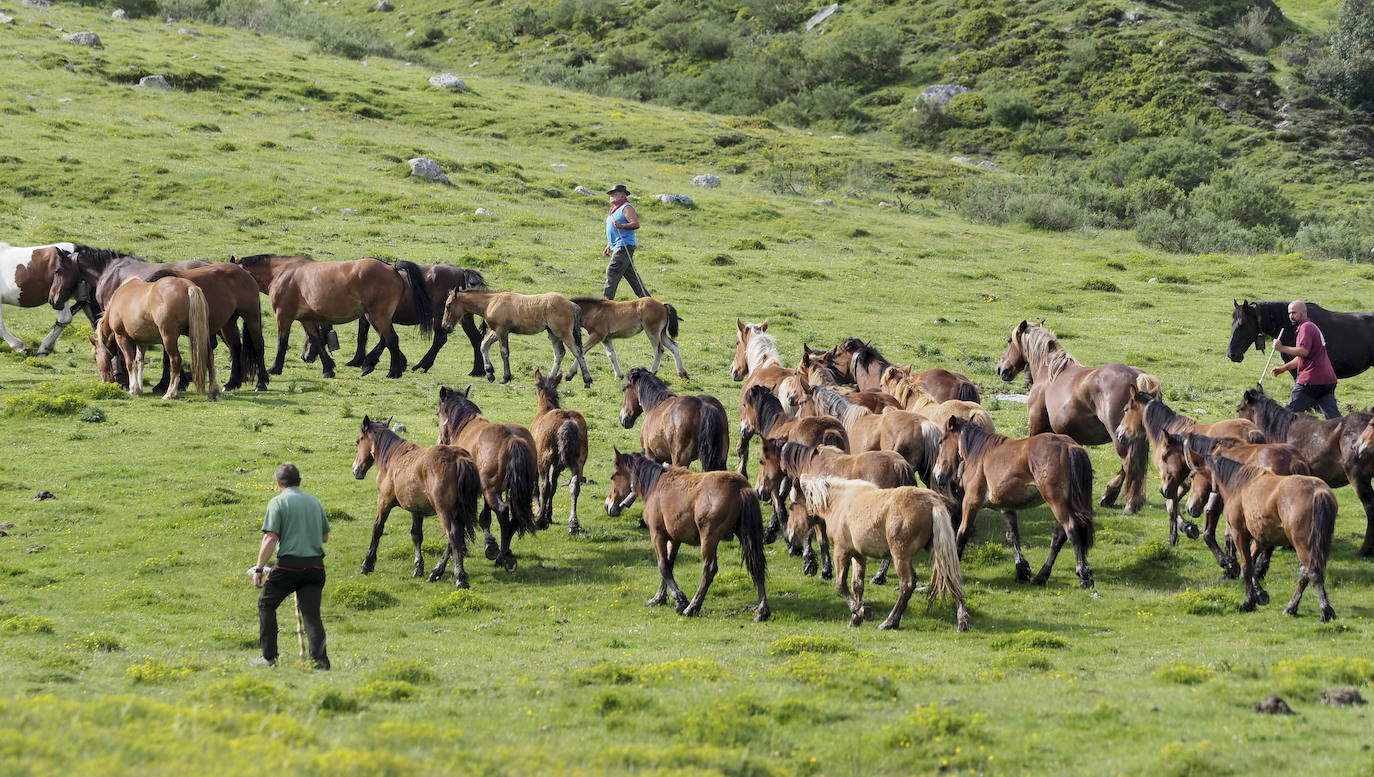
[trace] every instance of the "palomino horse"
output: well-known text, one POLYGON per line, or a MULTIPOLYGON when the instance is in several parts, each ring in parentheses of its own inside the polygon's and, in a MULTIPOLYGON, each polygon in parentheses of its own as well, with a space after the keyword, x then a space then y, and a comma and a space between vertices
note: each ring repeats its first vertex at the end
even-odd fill
MULTIPOLYGON (((60 249, 67 252, 75 251, 76 246, 71 243, 59 243, 42 246, 20 247, 0 242, 0 303, 21 307, 37 307, 48 301, 44 295, 51 285, 60 249)), ((64 300, 59 307, 56 321, 39 346, 38 355, 50 354, 62 332, 72 321, 73 315, 69 301, 64 300)), ((27 344, 8 330, 3 321, 3 309, 0 307, 0 334, 15 352, 28 354, 27 344)))
MULTIPOLYGON (((893 365, 868 343, 855 338, 848 338, 826 353, 826 360, 835 369, 843 381, 855 383, 861 389, 874 390, 882 388, 882 377, 884 372, 893 365)), ((965 376, 959 373, 939 368, 935 368, 912 374, 912 367, 900 368, 916 382, 920 389, 940 402, 952 400, 959 400, 980 403, 981 399, 977 387, 965 376)))
POLYGON ((424 575, 422 519, 437 514, 450 548, 443 555, 445 562, 435 567, 427 579, 432 583, 440 578, 449 555, 454 556, 454 577, 456 588, 469 588, 469 580, 464 565, 467 541, 473 539, 478 497, 481 492, 479 475, 473 459, 462 447, 439 445, 426 448, 403 439, 390 430, 388 422, 374 421, 365 416, 361 425, 352 472, 356 479, 363 479, 373 463, 377 464, 377 511, 370 544, 360 569, 360 574, 370 574, 375 567, 379 541, 390 513, 396 506, 409 511, 412 517, 411 536, 414 546, 414 577, 424 575))
POLYGON ((1007 542, 1013 548, 1017 581, 1045 585, 1066 538, 1072 542, 1079 580, 1084 589, 1093 586, 1093 575, 1085 556, 1093 543, 1095 531, 1091 497, 1092 465, 1084 448, 1066 435, 1044 433, 1017 440, 990 433, 959 418, 950 418, 944 434, 935 473, 936 481, 947 486, 957 479, 963 491, 962 518, 957 536, 960 554, 973 534, 977 509, 987 504, 1000 510, 1005 521, 1007 542), (1043 504, 1049 504, 1056 521, 1048 557, 1033 581, 1030 577, 1030 566, 1022 554, 1016 510, 1043 504))
POLYGON ((871 451, 893 451, 906 460, 927 485, 931 485, 930 473, 937 457, 942 430, 920 413, 904 410, 890 410, 878 415, 850 401, 848 397, 828 387, 811 387, 809 399, 818 414, 839 419, 849 440, 850 452, 871 451))
POLYGON ((537 480, 536 445, 528 429, 518 424, 499 424, 489 421, 468 397, 470 386, 461 393, 446 386, 440 388, 437 414, 440 422, 439 443, 459 446, 469 451, 476 461, 484 499, 480 522, 483 531, 486 557, 513 572, 518 561, 509 548, 513 535, 532 534, 538 529, 533 509, 537 480), (501 535, 499 548, 490 531, 491 513, 495 511, 501 535))
POLYGON ((1129 441, 1137 438, 1142 434, 1147 435, 1152 449, 1151 457, 1161 478, 1160 494, 1166 499, 1166 510, 1169 517, 1169 543, 1176 546, 1180 529, 1191 539, 1198 538, 1198 527, 1180 514, 1178 503, 1188 489, 1186 479, 1179 476, 1188 472, 1176 457, 1171 457, 1165 443, 1165 434, 1181 435, 1191 433, 1221 439, 1228 439, 1250 443, 1265 443, 1265 436, 1253 422, 1243 418, 1227 419, 1205 424, 1174 411, 1160 399, 1137 389, 1129 393, 1125 411, 1115 433, 1118 440, 1129 441))
MULTIPOLYGON (((1347 313, 1330 311, 1314 303, 1307 303, 1308 318, 1320 329, 1326 341, 1327 353, 1337 377, 1342 379, 1359 374, 1374 365, 1374 313, 1347 313)), ((1252 342, 1257 351, 1264 352, 1264 336, 1272 338, 1283 332, 1282 343, 1292 346, 1295 342, 1296 328, 1290 323, 1287 313, 1288 301, 1234 302, 1231 333, 1226 355, 1232 362, 1241 362, 1252 342)))
MULTIPOLYGON (((641 331, 645 332, 654 354, 650 371, 657 374, 665 346, 674 357, 679 378, 688 378, 676 339, 679 329, 679 317, 674 306, 649 297, 619 302, 602 297, 573 297, 573 301, 582 311, 582 325, 588 333, 584 348, 589 349, 601 342, 618 380, 625 378, 610 340, 630 337, 641 331)), ((563 378, 570 379, 574 376, 571 371, 563 378)))
POLYGON ((563 377, 558 372, 546 377, 536 369, 535 382, 538 399, 537 409, 530 431, 535 441, 540 484, 537 526, 542 529, 551 525, 553 508, 552 502, 559 474, 566 468, 572 474, 569 488, 571 507, 568 528, 571 534, 579 534, 578 503, 588 452, 588 426, 582 414, 576 411, 561 408, 557 388, 563 377))
MULTIPOLYGON (((1165 433, 1158 447, 1167 462, 1166 472, 1177 473, 1176 461, 1182 461, 1182 474, 1191 474, 1193 482, 1187 505, 1188 512, 1195 517, 1204 516, 1203 540, 1228 578, 1238 577, 1240 570, 1234 557, 1233 541, 1228 539, 1228 552, 1223 552, 1216 541, 1215 532, 1223 506, 1223 499, 1212 484, 1210 473, 1204 468, 1203 455, 1216 454, 1281 475, 1310 475, 1311 471, 1298 449, 1286 443, 1245 443, 1232 439, 1214 438, 1194 433, 1179 435, 1165 433)), ((1263 578, 1268 562, 1268 553, 1259 557, 1258 576, 1263 578)), ((1170 475, 1181 481, 1181 475, 1170 475)))
POLYGON ((1318 419, 1309 414, 1290 411, 1264 394, 1261 386, 1245 391, 1236 409, 1237 414, 1254 422, 1271 442, 1288 442, 1297 447, 1311 468, 1312 475, 1320 478, 1333 488, 1348 484, 1352 486, 1364 509, 1367 521, 1365 536, 1357 556, 1374 556, 1374 489, 1370 486, 1374 475, 1374 452, 1359 446, 1359 438, 1374 417, 1370 412, 1353 412, 1339 419, 1318 419))
MULTIPOLYGON (((735 355, 730 367, 731 378, 736 381, 746 380, 741 389, 739 410, 742 419, 746 409, 746 405, 751 391, 756 385, 765 387, 770 391, 775 391, 784 379, 795 374, 795 370, 783 367, 774 336, 766 334, 768 319, 760 323, 746 323, 737 319, 737 343, 735 355)), ((737 471, 747 476, 747 464, 749 443, 754 431, 741 421, 740 436, 736 445, 737 471)))
POLYGON ((940 400, 926 390, 927 383, 910 374, 909 369, 892 366, 884 370, 881 381, 884 390, 895 398, 904 409, 920 413, 942 428, 950 417, 958 417, 978 425, 987 431, 996 433, 994 423, 990 415, 978 402, 958 399, 940 400))
POLYGON ((1124 487, 1127 497, 1126 514, 1135 514, 1145 505, 1144 483, 1148 456, 1148 442, 1144 437, 1123 441, 1114 436, 1132 389, 1140 389, 1158 397, 1160 384, 1153 376, 1137 368, 1118 363, 1111 363, 1097 367, 1085 367, 1069 354, 1046 327, 1023 320, 1013 330, 1007 341, 1007 348, 997 366, 998 377, 1008 382, 1025 368, 1032 387, 1028 403, 1029 435, 1051 432, 1066 434, 1080 444, 1094 445, 1112 442, 1123 466, 1108 484, 1100 500, 1102 506, 1112 506, 1124 487))
POLYGON ((638 497, 643 497, 643 523, 648 527, 661 577, 657 593, 646 602, 647 607, 664 604, 671 593, 679 615, 699 616, 704 598, 718 570, 717 551, 720 542, 732 534, 738 538, 744 563, 756 586, 759 599, 754 609, 756 623, 769 619, 771 612, 765 589, 766 561, 758 496, 741 474, 724 471, 696 473, 681 467, 662 465, 640 453, 625 454, 616 450, 611 484, 605 506, 607 514, 615 517, 638 497), (674 579, 673 567, 682 544, 701 546, 702 570, 701 582, 690 603, 674 579))
POLYGON ((865 407, 872 412, 879 414, 891 409, 904 409, 896 399, 884 391, 861 391, 851 385, 839 384, 837 373, 822 362, 825 352, 811 351, 804 343, 802 361, 794 374, 783 379, 774 390, 789 416, 815 414, 814 405, 809 396, 812 386, 823 386, 840 392, 851 402, 865 407))
MULTIPOLYGON (((96 336, 92 341, 101 380, 114 381, 112 353, 117 349, 129 367, 129 392, 135 396, 141 395, 143 370, 147 344, 161 343, 168 357, 173 375, 180 375, 182 362, 178 341, 181 334, 188 334, 190 342, 192 380, 197 390, 206 394, 209 401, 216 401, 219 393, 211 350, 214 336, 208 316, 208 305, 202 290, 189 280, 169 275, 146 282, 133 277, 116 291, 96 328, 96 336)), ((170 380, 163 400, 175 399, 179 393, 180 380, 170 380)))
MULTIPOLYGON (((267 294, 275 314, 278 334, 278 348, 270 373, 276 375, 282 373, 292 323, 299 320, 307 336, 313 341, 326 379, 334 376, 334 362, 325 346, 321 324, 335 325, 366 317, 382 338, 391 356, 387 378, 400 378, 407 363, 392 323, 394 313, 408 287, 401 275, 408 275, 410 293, 419 316, 421 330, 426 332, 432 318, 431 303, 417 265, 407 261, 398 262, 394 268, 379 259, 369 258, 340 262, 319 262, 307 256, 288 256, 264 254, 230 259, 252 275, 262 293, 267 294)), ((362 366, 361 375, 372 373, 378 361, 369 359, 362 366)))
POLYGON ((624 386, 620 423, 625 428, 631 428, 642 413, 645 420, 639 432, 643 453, 658 461, 684 467, 699 459, 703 471, 725 470, 727 461, 729 427, 728 418, 722 404, 711 394, 680 396, 667 389, 661 380, 644 368, 637 367, 630 370, 624 386))
POLYGON ((1324 583, 1324 574, 1332 546, 1337 508, 1337 502, 1329 486, 1318 477, 1299 475, 1279 475, 1220 456, 1210 454, 1202 457, 1203 465, 1224 499, 1228 528, 1240 555, 1246 593, 1241 611, 1252 611, 1257 604, 1268 604, 1269 598, 1257 574, 1254 555, 1273 546, 1292 546, 1300 562, 1297 590, 1283 613, 1295 616, 1303 593, 1309 582, 1317 589, 1322 623, 1335 618, 1324 583))
POLYGON ((490 330, 480 346, 487 381, 495 381, 494 369, 489 354, 492 343, 499 342, 503 365, 503 385, 511 380, 508 337, 511 333, 525 335, 547 332, 555 357, 550 374, 559 374, 566 349, 572 352, 576 368, 581 370, 585 386, 589 387, 592 381, 585 361, 581 335, 582 319, 581 309, 564 295, 552 292, 534 295, 527 295, 506 291, 494 291, 484 287, 451 290, 445 302, 442 325, 450 333, 460 317, 470 315, 481 316, 490 330))
POLYGON ((796 511, 788 526, 795 534, 818 520, 822 522, 833 546, 837 590, 846 601, 852 616, 848 625, 855 628, 873 616, 871 608, 863 603, 865 564, 866 557, 889 558, 898 570, 899 588, 896 605, 878 629, 897 629, 915 587, 913 556, 917 549, 930 548, 932 569, 926 594, 929 604, 945 594, 952 595, 957 606, 956 629, 961 632, 969 629, 969 615, 964 603, 959 555, 950 514, 942 498, 932 490, 912 486, 880 488, 867 481, 804 474, 799 481, 807 510, 796 511), (847 576, 853 563, 853 594, 847 576))

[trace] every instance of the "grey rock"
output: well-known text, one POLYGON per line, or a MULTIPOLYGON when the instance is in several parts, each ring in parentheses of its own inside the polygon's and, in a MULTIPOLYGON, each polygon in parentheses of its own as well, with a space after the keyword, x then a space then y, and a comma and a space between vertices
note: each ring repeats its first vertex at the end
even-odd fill
POLYGON ((953 96, 971 91, 968 87, 961 85, 939 84, 926 87, 918 96, 916 100, 933 103, 942 110, 953 96))
POLYGON ((357 210, 353 208, 340 208, 339 211, 341 214, 352 215, 357 213, 357 210))
POLYGON ((580 186, 575 187, 574 192, 580 195, 587 196, 596 196, 596 192, 592 190, 587 187, 579 185, 580 186))
POLYGON ((1356 688, 1347 686, 1324 689, 1319 700, 1325 704, 1332 706, 1349 706, 1367 704, 1365 700, 1356 688))
POLYGON ((150 75, 142 78, 138 81, 138 86, 151 89, 164 90, 171 90, 172 88, 163 75, 150 75))
POLYGON ((104 47, 99 37, 96 33, 88 31, 81 31, 67 34, 62 37, 63 41, 77 45, 87 46, 99 48, 104 47))
POLYGON ((823 9, 812 16, 805 24, 805 29, 809 31, 827 19, 832 15, 839 10, 839 3, 834 3, 823 9))
POLYGON ((418 177, 439 182, 445 184, 450 184, 449 180, 435 160, 428 158, 413 158, 408 161, 412 174, 418 177))
POLYGON ((14 18, 10 16, 0 13, 0 24, 9 24, 14 22, 14 18))
POLYGON ((884 201, 880 201, 877 206, 880 209, 890 209, 898 206, 891 203, 884 201))
POLYGON ((398 422, 393 422, 391 425, 391 430, 398 434, 402 434, 408 431, 407 427, 404 423, 398 422))
POLYGON ((1002 169, 999 165, 989 160, 981 160, 976 163, 977 167, 984 169, 995 171, 1001 171, 1002 169))
POLYGON ((953 156, 949 161, 960 164, 965 164, 969 165, 974 164, 974 160, 967 157, 961 156, 953 156))
POLYGON ((388 12, 392 10, 392 5, 390 0, 378 0, 376 4, 376 10, 382 12, 388 12))
POLYGON ((676 194, 656 194, 651 195, 653 199, 657 199, 661 204, 679 204, 687 206, 694 206, 694 202, 692 198, 686 195, 676 194))
POLYGON ((813 204, 824 207, 833 207, 835 204, 835 200, 828 198, 816 199, 813 204))
POLYGON ((463 91, 467 90, 466 84, 462 79, 451 73, 442 73, 429 78, 428 82, 432 85, 439 88, 463 91))
POLYGON ((1142 21, 1146 18, 1142 11, 1138 9, 1133 9, 1126 11, 1123 18, 1129 22, 1136 23, 1142 21))
POLYGON ((72 103, 73 99, 71 98, 60 98, 56 101, 60 104, 72 103))
POLYGON ((122 9, 117 9, 112 13, 111 18, 115 20, 127 20, 127 13, 122 9))
POLYGON ((182 35, 195 37, 199 37, 199 33, 195 32, 195 31, 188 28, 180 28, 176 31, 178 35, 182 35))
POLYGON ((45 489, 38 491, 34 498, 34 501, 42 501, 54 499, 55 495, 50 491, 45 489))
POLYGON ((551 165, 552 169, 559 170, 567 169, 569 165, 562 163, 554 163, 551 165))
POLYGON ((490 211, 482 207, 478 207, 480 208, 475 209, 474 214, 481 216, 490 216, 492 215, 490 211))
POLYGON ((692 184, 699 187, 714 188, 720 186, 721 180, 716 176, 712 174, 703 174, 695 176, 692 180, 692 184))
POLYGON ((40 8, 45 8, 53 6, 51 0, 22 0, 20 5, 40 8))

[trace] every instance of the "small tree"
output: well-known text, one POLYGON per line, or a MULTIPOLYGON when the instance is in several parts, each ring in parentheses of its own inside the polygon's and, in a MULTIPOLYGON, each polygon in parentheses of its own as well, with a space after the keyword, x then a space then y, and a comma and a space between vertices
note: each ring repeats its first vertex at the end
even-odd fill
POLYGON ((1374 0, 1342 0, 1338 19, 1328 34, 1326 51, 1312 60, 1307 76, 1322 93, 1353 105, 1374 109, 1374 0))

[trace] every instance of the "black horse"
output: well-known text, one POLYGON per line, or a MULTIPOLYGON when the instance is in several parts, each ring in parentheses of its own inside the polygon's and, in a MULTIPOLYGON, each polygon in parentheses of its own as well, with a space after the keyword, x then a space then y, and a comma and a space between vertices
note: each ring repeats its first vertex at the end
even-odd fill
MULTIPOLYGON (((1308 317, 1320 329, 1326 341, 1327 353, 1337 377, 1341 379, 1359 374, 1374 365, 1374 313, 1347 313, 1330 311, 1314 303, 1307 303, 1308 317)), ((1277 337, 1282 329, 1281 343, 1295 345, 1296 329, 1289 321, 1286 301, 1237 302, 1233 301, 1234 306, 1230 341, 1226 351, 1230 361, 1240 363, 1252 342, 1257 351, 1264 352, 1263 336, 1277 337)))

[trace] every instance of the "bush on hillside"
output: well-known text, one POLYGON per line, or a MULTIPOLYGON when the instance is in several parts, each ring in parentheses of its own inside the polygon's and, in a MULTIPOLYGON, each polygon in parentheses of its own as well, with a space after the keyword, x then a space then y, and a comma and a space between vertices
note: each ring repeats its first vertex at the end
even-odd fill
POLYGON ((976 45, 984 43, 1001 31, 1005 23, 1005 18, 993 10, 984 7, 976 9, 964 14, 954 31, 954 38, 960 42, 976 45))
POLYGON ((1363 232, 1353 221, 1343 220, 1325 223, 1319 222, 1301 224, 1292 241, 1293 248, 1308 258, 1369 262, 1374 259, 1371 249, 1374 245, 1374 234, 1363 232))
POLYGON ((1211 253, 1250 254, 1273 246, 1272 236, 1248 230, 1236 223, 1219 218, 1209 212, 1185 210, 1184 212, 1152 211, 1137 217, 1135 231, 1138 239, 1144 244, 1174 253, 1188 254, 1211 253))
POLYGON ((1036 110, 1034 105, 1028 97, 1021 92, 1013 91, 995 92, 987 97, 987 112, 990 119, 996 124, 1011 129, 1018 129, 1024 124, 1036 118, 1036 110))
POLYGON ((1145 139, 1120 147, 1105 157, 1096 161, 1092 167, 1093 178, 1117 186, 1125 186, 1135 181, 1156 178, 1166 181, 1186 193, 1209 180, 1222 165, 1222 156, 1211 144, 1183 136, 1145 139))
POLYGON ((1235 33, 1245 47, 1257 53, 1267 53, 1273 46, 1273 35, 1269 32, 1268 25, 1270 9, 1263 6, 1254 6, 1240 17, 1236 22, 1234 28, 1235 33))
POLYGON ((312 42, 321 52, 356 59, 368 56, 396 56, 395 48, 373 26, 325 13, 312 11, 308 7, 291 3, 278 3, 261 0, 156 0, 159 15, 184 20, 191 19, 213 24, 249 30, 265 34, 302 39, 312 42))
POLYGON ((1197 187, 1189 198, 1194 207, 1224 220, 1232 221, 1246 228, 1269 227, 1285 235, 1292 235, 1297 228, 1296 206, 1277 187, 1254 172, 1244 168, 1217 171, 1209 183, 1197 187))
POLYGON ((823 79, 872 89, 891 81, 900 75, 903 50, 901 34, 891 27, 869 24, 864 24, 842 30, 826 37, 815 54, 816 70, 823 79))
POLYGON ((1374 110, 1374 0, 1342 0, 1337 21, 1328 32, 1326 48, 1315 55, 1310 62, 1305 75, 1322 94, 1349 104, 1374 110))

